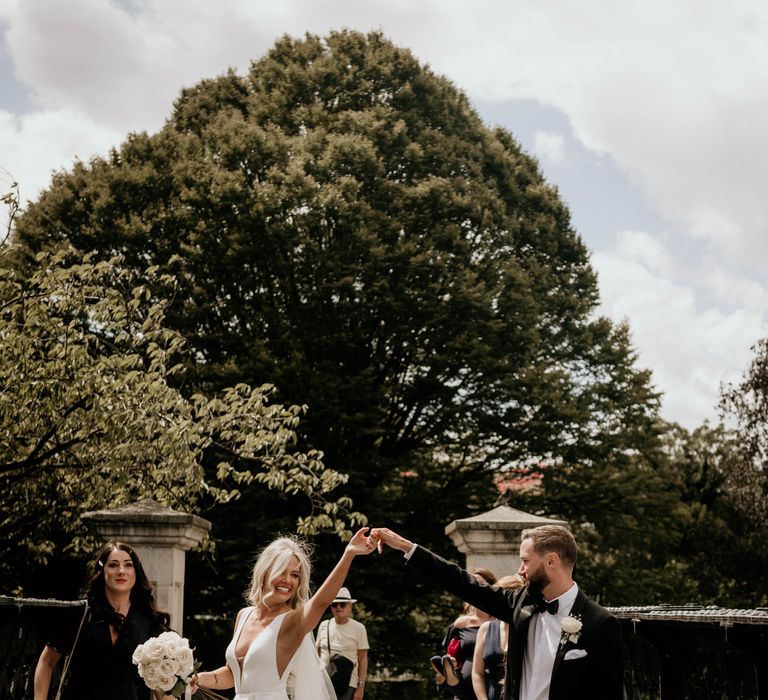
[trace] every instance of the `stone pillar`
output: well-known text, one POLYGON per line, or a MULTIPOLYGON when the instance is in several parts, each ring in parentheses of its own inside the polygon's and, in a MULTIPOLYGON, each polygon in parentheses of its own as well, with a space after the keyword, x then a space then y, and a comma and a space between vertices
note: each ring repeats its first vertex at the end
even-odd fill
POLYGON ((478 567, 488 568, 499 577, 516 573, 520 566, 519 549, 521 532, 525 529, 547 524, 568 526, 566 522, 533 515, 501 504, 491 510, 476 516, 453 521, 445 528, 445 532, 451 539, 455 545, 466 557, 466 570, 478 567))
POLYGON ((81 517, 103 540, 118 540, 129 544, 137 551, 146 573, 152 584, 155 598, 159 609, 169 612, 171 616, 171 627, 181 634, 183 629, 183 604, 185 569, 185 552, 198 544, 211 529, 211 523, 199 516, 174 510, 151 499, 146 499, 116 508, 84 513, 81 517))

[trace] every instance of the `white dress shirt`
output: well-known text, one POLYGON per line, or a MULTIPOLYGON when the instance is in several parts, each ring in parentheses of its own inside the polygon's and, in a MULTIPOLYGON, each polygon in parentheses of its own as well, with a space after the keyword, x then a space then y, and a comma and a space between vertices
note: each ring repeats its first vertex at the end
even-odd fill
POLYGON ((534 615, 529 624, 525 649, 520 690, 520 700, 547 700, 549 696, 550 683, 556 655, 562 635, 562 622, 570 613, 578 592, 578 585, 574 582, 570 589, 556 599, 559 603, 558 612, 554 614, 545 611, 534 615))

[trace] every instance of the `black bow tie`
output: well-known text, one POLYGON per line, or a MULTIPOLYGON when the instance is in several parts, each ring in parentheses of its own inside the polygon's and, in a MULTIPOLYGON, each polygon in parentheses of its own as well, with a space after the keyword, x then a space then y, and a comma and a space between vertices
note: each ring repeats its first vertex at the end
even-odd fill
POLYGON ((555 599, 555 600, 548 602, 541 600, 535 603, 534 604, 535 611, 539 613, 546 612, 554 615, 558 612, 559 604, 559 600, 555 599))

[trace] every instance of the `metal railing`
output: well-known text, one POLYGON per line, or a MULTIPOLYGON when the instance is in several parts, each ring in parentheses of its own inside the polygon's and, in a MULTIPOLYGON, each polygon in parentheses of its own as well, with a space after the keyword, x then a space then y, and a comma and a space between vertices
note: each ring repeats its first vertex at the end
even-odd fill
MULTIPOLYGON (((59 627, 72 628, 75 641, 88 608, 85 600, 65 601, 46 599, 16 598, 0 595, 0 700, 26 700, 33 697, 33 686, 34 670, 40 651, 52 632, 59 627)), ((67 671, 68 659, 54 671, 51 684, 51 697, 58 697, 67 671)))
POLYGON ((628 698, 632 700, 719 700, 723 699, 750 700, 761 697, 768 698, 768 609, 737 610, 694 605, 682 606, 650 606, 608 608, 622 623, 626 657, 625 678, 628 698))

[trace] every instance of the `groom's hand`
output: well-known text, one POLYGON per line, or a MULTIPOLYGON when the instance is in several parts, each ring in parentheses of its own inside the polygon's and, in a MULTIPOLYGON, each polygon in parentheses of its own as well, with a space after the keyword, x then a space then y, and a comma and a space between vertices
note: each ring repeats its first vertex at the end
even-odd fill
POLYGON ((407 554, 413 548, 413 542, 410 541, 387 528, 373 528, 369 537, 377 546, 379 553, 382 553, 382 544, 385 544, 392 548, 397 549, 407 554))

